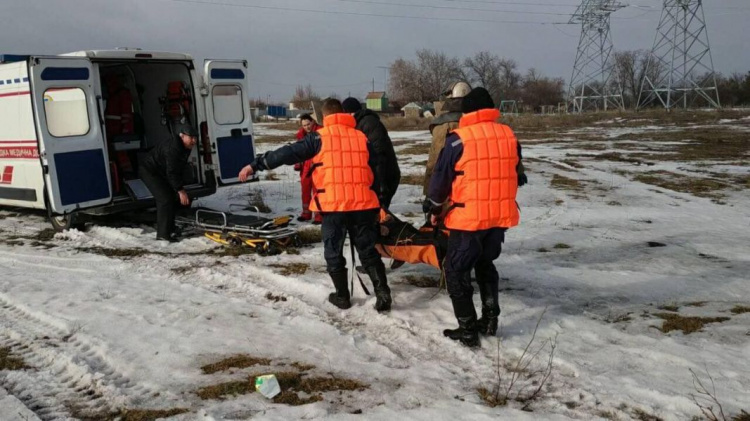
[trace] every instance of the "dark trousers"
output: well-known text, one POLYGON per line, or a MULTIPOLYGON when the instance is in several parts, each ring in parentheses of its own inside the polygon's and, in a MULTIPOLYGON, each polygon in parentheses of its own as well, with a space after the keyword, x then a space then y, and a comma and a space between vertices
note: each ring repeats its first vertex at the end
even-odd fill
POLYGON ((324 256, 329 274, 338 273, 346 271, 346 260, 344 256, 344 245, 347 232, 351 233, 351 239, 356 249, 362 264, 365 268, 383 265, 381 258, 375 247, 377 236, 377 221, 378 209, 362 211, 323 213, 322 232, 322 238, 324 245, 324 256))
POLYGON ((478 285, 482 294, 483 306, 490 304, 494 312, 499 313, 498 292, 499 275, 494 265, 493 261, 500 256, 504 240, 505 228, 493 228, 488 230, 476 231, 467 231, 451 230, 444 262, 444 268, 448 292, 454 302, 472 300, 473 290, 469 274, 474 268, 478 285))
POLYGON ((144 166, 139 167, 139 176, 153 196, 156 203, 157 219, 157 237, 166 239, 170 238, 175 229, 175 220, 178 197, 174 189, 164 177, 144 166))

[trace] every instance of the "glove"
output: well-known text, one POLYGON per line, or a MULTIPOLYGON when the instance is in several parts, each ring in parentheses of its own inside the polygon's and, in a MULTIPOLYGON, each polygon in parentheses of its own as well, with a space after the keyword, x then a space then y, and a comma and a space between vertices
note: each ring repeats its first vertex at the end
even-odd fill
POLYGON ((431 201, 427 198, 426 197, 422 203, 422 210, 424 214, 426 214, 431 213, 432 209, 433 206, 431 201))
POLYGON ((296 163, 293 168, 294 168, 295 171, 301 171, 303 167, 303 163, 296 163))
POLYGON ((518 185, 519 187, 523 186, 528 183, 528 179, 526 175, 527 174, 519 174, 518 177, 518 185))

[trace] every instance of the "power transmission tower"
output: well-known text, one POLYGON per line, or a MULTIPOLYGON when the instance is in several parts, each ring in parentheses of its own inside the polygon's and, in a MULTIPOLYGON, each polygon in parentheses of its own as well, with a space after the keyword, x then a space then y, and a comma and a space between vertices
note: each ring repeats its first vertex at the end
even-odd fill
POLYGON ((618 87, 613 90, 611 85, 613 69, 611 58, 613 46, 610 30, 610 15, 626 5, 616 0, 583 0, 581 4, 568 22, 574 24, 581 23, 582 27, 574 68, 570 83, 568 98, 575 112, 614 108, 619 109, 624 108, 622 90, 619 86, 619 81, 615 83, 618 87))
POLYGON ((655 39, 639 95, 639 109, 647 106, 657 100, 668 110, 677 107, 687 108, 696 105, 705 105, 716 108, 720 107, 716 80, 703 10, 702 0, 664 0, 663 8, 655 39))

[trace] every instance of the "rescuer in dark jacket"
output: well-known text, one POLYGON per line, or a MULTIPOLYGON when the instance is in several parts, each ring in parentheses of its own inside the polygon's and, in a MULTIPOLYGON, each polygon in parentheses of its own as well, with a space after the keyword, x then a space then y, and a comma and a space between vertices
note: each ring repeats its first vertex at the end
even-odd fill
POLYGON ((342 102, 344 112, 352 114, 356 120, 356 129, 364 133, 367 138, 374 156, 375 174, 380 186, 377 193, 380 201, 380 206, 384 209, 388 209, 392 199, 396 192, 400 181, 400 170, 392 142, 385 127, 377 114, 370 110, 361 108, 359 100, 349 97, 342 102))
POLYGON ((197 141, 197 132, 192 126, 185 124, 176 127, 174 132, 178 134, 168 141, 163 142, 152 149, 139 165, 139 175, 153 196, 156 203, 157 217, 157 239, 172 242, 177 241, 174 235, 177 202, 183 206, 190 206, 190 199, 183 185, 183 177, 188 158, 197 141))

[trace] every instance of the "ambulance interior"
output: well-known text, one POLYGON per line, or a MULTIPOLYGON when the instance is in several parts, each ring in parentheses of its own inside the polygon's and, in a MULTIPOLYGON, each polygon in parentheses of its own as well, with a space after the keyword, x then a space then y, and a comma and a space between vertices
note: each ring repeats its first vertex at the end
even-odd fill
MULTIPOLYGON (((187 123, 198 129, 193 85, 190 72, 186 64, 178 63, 115 63, 107 62, 99 64, 106 141, 109 154, 113 193, 116 198, 140 198, 142 189, 138 188, 138 163, 150 150, 161 142, 173 141, 172 128, 182 123, 187 123)), ((184 180, 186 186, 200 184, 197 148, 194 148, 185 171, 184 180)))

